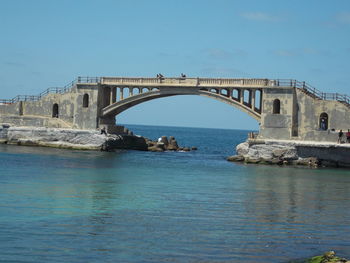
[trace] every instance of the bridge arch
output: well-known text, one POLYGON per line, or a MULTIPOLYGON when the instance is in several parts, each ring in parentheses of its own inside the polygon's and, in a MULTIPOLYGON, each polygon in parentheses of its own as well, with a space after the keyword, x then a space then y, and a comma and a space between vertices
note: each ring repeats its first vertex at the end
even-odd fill
POLYGON ((243 94, 242 90, 238 90, 239 92, 238 99, 235 99, 232 95, 233 90, 228 88, 222 89, 186 89, 180 90, 176 89, 172 90, 171 89, 164 91, 157 89, 147 89, 150 91, 144 91, 148 88, 143 88, 139 94, 135 94, 129 97, 116 102, 109 105, 105 107, 101 110, 101 118, 110 118, 115 116, 128 109, 141 103, 155 99, 181 95, 196 95, 208 97, 228 104, 246 113, 252 117, 260 123, 261 117, 261 110, 256 108, 254 103, 252 103, 252 94, 255 94, 255 91, 248 91, 248 101, 251 103, 245 103, 243 99, 243 94))

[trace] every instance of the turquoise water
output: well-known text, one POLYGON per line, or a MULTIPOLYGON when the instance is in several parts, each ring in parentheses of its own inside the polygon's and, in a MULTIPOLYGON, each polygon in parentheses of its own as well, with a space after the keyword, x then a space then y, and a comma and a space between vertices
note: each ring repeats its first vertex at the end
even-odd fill
POLYGON ((234 146, 246 138, 248 131, 141 126, 128 126, 134 132, 155 139, 162 135, 174 135, 181 146, 197 146, 200 150, 187 153, 175 152, 156 153, 133 151, 121 151, 114 153, 74 151, 56 149, 0 145, 0 262, 286 262, 322 253, 328 250, 335 250, 341 256, 350 257, 350 190, 350 170, 317 169, 247 165, 226 162, 225 157, 234 153, 234 146))

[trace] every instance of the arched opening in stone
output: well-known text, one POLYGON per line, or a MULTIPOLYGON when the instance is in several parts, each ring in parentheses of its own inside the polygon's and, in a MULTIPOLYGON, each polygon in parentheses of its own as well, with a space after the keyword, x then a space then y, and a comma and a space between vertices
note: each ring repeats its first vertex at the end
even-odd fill
POLYGON ((324 112, 320 114, 319 122, 319 126, 320 130, 327 130, 328 128, 328 114, 324 112))
POLYGON ((140 93, 139 88, 133 88, 133 95, 136 95, 140 93))
POLYGON ((280 114, 280 101, 279 99, 275 99, 273 102, 273 114, 280 114))
POLYGON ((250 107, 251 105, 251 91, 249 90, 244 90, 243 94, 244 98, 243 96, 243 101, 245 105, 250 107))
POLYGON ((256 90, 255 93, 255 101, 254 110, 259 111, 257 112, 261 112, 261 98, 262 94, 261 90, 256 90))
POLYGON ((148 88, 143 88, 141 93, 145 93, 150 91, 149 90, 148 88))
POLYGON ((124 88, 123 91, 123 99, 125 99, 129 97, 130 95, 130 89, 128 88, 124 88))
POLYGON ((240 93, 238 89, 233 89, 232 94, 232 98, 235 100, 239 101, 240 98, 239 97, 240 93))
POLYGON ((210 92, 214 93, 219 94, 219 90, 217 89, 212 88, 211 90, 210 88, 210 92))
POLYGON ((229 95, 229 91, 226 89, 221 89, 221 95, 228 97, 229 95))
POLYGON ((86 108, 89 106, 89 95, 88 94, 84 94, 83 99, 83 107, 86 108))
POLYGON ((55 103, 54 105, 53 103, 52 117, 54 118, 58 118, 59 116, 59 107, 57 103, 55 103))

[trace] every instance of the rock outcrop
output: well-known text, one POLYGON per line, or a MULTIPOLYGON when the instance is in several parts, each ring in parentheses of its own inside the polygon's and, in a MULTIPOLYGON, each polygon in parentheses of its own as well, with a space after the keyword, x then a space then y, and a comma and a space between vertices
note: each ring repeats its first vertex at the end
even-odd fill
POLYGON ((168 139, 166 136, 163 136, 159 138, 158 141, 154 141, 147 139, 146 138, 146 142, 148 146, 148 151, 158 152, 169 151, 183 151, 187 152, 193 150, 191 151, 197 150, 197 147, 179 147, 179 146, 176 139, 175 140, 174 136, 170 136, 168 139))
POLYGON ((237 155, 228 157, 226 160, 236 162, 254 163, 267 164, 276 164, 280 165, 285 164, 310 166, 313 167, 350 167, 350 147, 345 147, 332 144, 316 144, 300 142, 261 141, 248 141, 237 145, 236 149, 237 155))
POLYGON ((7 125, 2 125, 0 128, 0 142, 3 143, 30 146, 42 146, 60 148, 83 150, 96 150, 111 151, 117 149, 124 149, 147 150, 147 145, 145 140, 143 137, 130 135, 119 135, 107 134, 109 135, 101 134, 97 131, 70 129, 35 127, 11 127, 7 125))

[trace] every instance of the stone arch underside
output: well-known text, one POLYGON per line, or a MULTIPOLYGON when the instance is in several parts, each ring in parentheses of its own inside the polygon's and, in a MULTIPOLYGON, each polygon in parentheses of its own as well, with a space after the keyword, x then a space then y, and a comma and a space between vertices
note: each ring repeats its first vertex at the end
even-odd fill
POLYGON ((228 104, 246 113, 252 117, 260 123, 261 118, 261 114, 257 112, 247 106, 243 104, 238 101, 223 95, 202 90, 198 90, 194 92, 172 92, 152 91, 145 93, 135 95, 114 103, 102 109, 101 116, 102 118, 109 117, 113 117, 130 108, 137 105, 151 100, 173 96, 184 95, 198 95, 207 97, 212 98, 217 100, 228 104))

